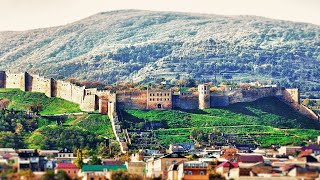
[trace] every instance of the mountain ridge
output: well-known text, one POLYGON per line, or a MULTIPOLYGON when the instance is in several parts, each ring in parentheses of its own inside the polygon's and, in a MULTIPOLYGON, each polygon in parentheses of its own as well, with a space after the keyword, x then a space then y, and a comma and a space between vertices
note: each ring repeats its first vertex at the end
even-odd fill
POLYGON ((320 50, 320 26, 312 24, 271 19, 257 16, 226 16, 206 14, 171 12, 162 12, 138 10, 118 10, 116 11, 102 12, 75 22, 60 26, 23 31, 0 32, 0 66, 5 70, 16 72, 27 71, 57 78, 77 77, 84 80, 94 80, 106 83, 113 83, 117 81, 139 81, 150 82, 155 77, 163 77, 169 80, 183 78, 193 78, 204 81, 213 79, 214 69, 214 64, 216 64, 219 81, 240 81, 267 80, 278 81, 293 87, 309 87, 305 90, 320 90, 319 78, 320 50))

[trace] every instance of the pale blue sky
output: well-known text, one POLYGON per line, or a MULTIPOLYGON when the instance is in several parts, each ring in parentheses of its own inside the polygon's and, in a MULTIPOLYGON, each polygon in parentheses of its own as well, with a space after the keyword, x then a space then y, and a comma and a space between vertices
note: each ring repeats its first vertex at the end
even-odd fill
POLYGON ((100 12, 121 9, 141 9, 163 11, 174 11, 191 12, 217 14, 228 15, 254 15, 272 18, 302 22, 307 22, 320 25, 320 0, 0 0, 0 31, 7 30, 23 30, 61 25, 75 21, 100 12))

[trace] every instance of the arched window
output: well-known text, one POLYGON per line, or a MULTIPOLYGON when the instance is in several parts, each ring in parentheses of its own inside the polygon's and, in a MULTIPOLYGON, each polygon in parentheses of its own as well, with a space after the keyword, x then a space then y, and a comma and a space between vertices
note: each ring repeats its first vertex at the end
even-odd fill
POLYGON ((205 172, 204 171, 200 171, 200 175, 205 175, 205 172))
POLYGON ((172 164, 174 164, 178 162, 176 160, 172 160, 172 164))
POLYGON ((192 175, 192 171, 188 171, 188 175, 192 175))

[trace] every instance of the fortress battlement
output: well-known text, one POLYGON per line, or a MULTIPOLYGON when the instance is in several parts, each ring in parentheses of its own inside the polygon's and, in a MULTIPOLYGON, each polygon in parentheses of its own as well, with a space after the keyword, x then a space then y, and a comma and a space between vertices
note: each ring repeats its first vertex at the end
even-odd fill
POLYGON ((230 104, 241 102, 251 102, 263 97, 274 96, 278 97, 289 104, 300 105, 299 101, 300 97, 298 89, 288 89, 275 86, 266 87, 244 88, 228 88, 222 91, 216 91, 210 90, 210 84, 199 84, 197 91, 183 91, 175 92, 171 89, 163 90, 154 89, 140 90, 116 91, 114 94, 107 90, 97 90, 97 88, 87 88, 84 86, 79 86, 65 81, 53 79, 27 73, 10 74, 4 71, 0 71, 0 88, 17 88, 23 91, 39 92, 44 94, 49 97, 57 97, 76 103, 80 105, 81 110, 86 111, 93 111, 98 110, 103 114, 116 113, 114 112, 107 112, 110 110, 115 111, 117 108, 122 109, 140 109, 144 110, 153 109, 163 110, 174 109, 202 109, 223 106, 227 106, 230 104))

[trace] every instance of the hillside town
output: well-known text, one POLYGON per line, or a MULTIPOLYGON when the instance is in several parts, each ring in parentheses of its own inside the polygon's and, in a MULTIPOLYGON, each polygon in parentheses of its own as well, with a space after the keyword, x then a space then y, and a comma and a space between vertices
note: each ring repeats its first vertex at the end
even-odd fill
POLYGON ((299 0, 196 0, 151 0, 2 0, 0 4, 0 180, 320 180, 320 0, 303 1, 299 0))
MULTIPOLYGON (((193 87, 176 90, 176 87, 157 88, 117 90, 97 90, 97 88, 88 88, 75 83, 52 79, 26 73, 12 74, 0 71, 0 88, 7 91, 2 92, 3 96, 11 90, 20 92, 20 96, 26 92, 43 94, 45 98, 51 99, 56 97, 73 103, 79 107, 82 112, 66 114, 40 114, 42 104, 30 107, 26 111, 7 109, 12 100, 0 98, 3 122, 17 134, 25 129, 27 135, 36 128, 40 118, 51 118, 56 127, 73 126, 64 122, 71 118, 81 121, 80 117, 88 113, 88 117, 83 120, 85 124, 91 114, 102 115, 107 119, 108 117, 114 139, 110 135, 95 141, 90 142, 100 143, 99 148, 104 150, 89 150, 93 145, 82 148, 85 142, 77 146, 65 144, 61 149, 40 148, 22 149, 15 145, 17 136, 12 139, 14 146, 10 147, 10 139, 6 140, 5 147, 0 147, 0 179, 81 179, 85 180, 112 179, 157 179, 180 180, 223 179, 295 179, 300 178, 315 179, 319 178, 320 166, 320 136, 315 140, 316 134, 303 139, 302 145, 272 142, 274 145, 263 144, 256 142, 257 139, 271 135, 275 138, 280 138, 286 136, 297 137, 295 131, 289 134, 285 129, 280 130, 285 134, 276 134, 265 131, 252 133, 241 131, 227 131, 213 125, 209 131, 195 127, 190 130, 189 141, 178 138, 169 142, 160 142, 154 135, 154 130, 162 130, 166 128, 162 122, 156 121, 135 124, 130 114, 123 114, 128 110, 137 110, 169 113, 172 110, 183 110, 187 112, 198 111, 205 114, 205 109, 227 107, 232 104, 254 102, 261 99, 269 98, 277 104, 283 103, 283 107, 295 118, 301 116, 302 125, 308 127, 314 125, 315 130, 319 125, 319 115, 300 102, 300 93, 298 89, 288 89, 275 85, 260 85, 259 82, 217 87, 209 83, 199 83, 197 88, 193 87), (14 125, 16 119, 25 118, 25 123, 14 125), (180 143, 174 141, 186 141, 180 143)), ((259 126, 248 123, 254 132, 259 126)), ((178 124, 170 126, 168 130, 172 128, 185 127, 178 124)), ((48 139, 40 140, 35 134, 33 141, 48 141, 48 139)), ((233 129, 238 127, 227 124, 224 126, 233 129)), ((52 143, 41 147, 52 147, 52 143)), ((173 124, 180 119, 172 119, 173 124)), ((52 127, 52 123, 44 126, 52 127)), ((242 118, 241 123, 246 122, 242 118)), ((73 135, 73 139, 78 139, 73 135)))
POLYGON ((83 156, 81 150, 75 152, 66 148, 58 150, 22 149, 0 148, 0 167, 1 179, 81 179, 85 180, 100 179, 157 179, 180 180, 235 179, 319 179, 320 165, 320 136, 317 144, 311 144, 307 146, 282 146, 278 148, 254 148, 244 145, 212 147, 199 148, 192 144, 172 144, 165 150, 140 149, 137 153, 127 154, 127 159, 117 157, 111 158, 102 158, 98 155, 88 156, 83 156))

